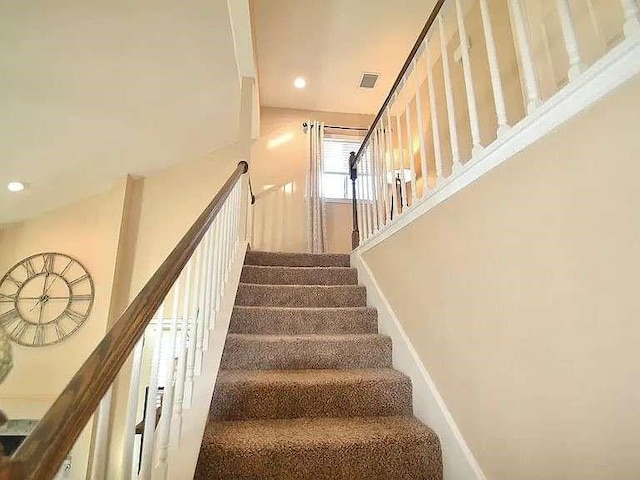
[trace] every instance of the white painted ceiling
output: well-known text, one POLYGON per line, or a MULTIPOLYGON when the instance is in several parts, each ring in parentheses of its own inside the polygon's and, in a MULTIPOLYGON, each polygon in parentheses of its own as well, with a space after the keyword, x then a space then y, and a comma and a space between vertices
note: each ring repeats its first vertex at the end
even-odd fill
POLYGON ((259 73, 261 106, 341 112, 371 114, 377 113, 436 2, 430 0, 252 0, 251 7, 259 73), (358 88, 361 72, 375 72, 381 75, 375 88, 370 91, 358 88), (298 75, 307 79, 307 88, 299 91, 293 87, 293 81, 298 75))
POLYGON ((236 141, 240 89, 227 0, 107 0, 0 0, 0 224, 24 219, 105 189, 117 178, 127 174, 144 175, 178 162, 192 160, 236 141), (29 188, 18 194, 9 194, 5 185, 14 179, 29 183, 29 188))

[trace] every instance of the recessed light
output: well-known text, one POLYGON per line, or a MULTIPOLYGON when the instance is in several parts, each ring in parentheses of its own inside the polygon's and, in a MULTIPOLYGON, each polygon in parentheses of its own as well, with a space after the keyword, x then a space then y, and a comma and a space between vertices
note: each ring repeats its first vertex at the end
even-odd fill
POLYGON ((8 190, 12 192, 18 192, 24 190, 25 186, 23 183, 15 181, 11 182, 7 185, 8 190))
POLYGON ((297 77, 294 82, 294 86, 299 89, 305 88, 306 84, 306 80, 302 77, 297 77))

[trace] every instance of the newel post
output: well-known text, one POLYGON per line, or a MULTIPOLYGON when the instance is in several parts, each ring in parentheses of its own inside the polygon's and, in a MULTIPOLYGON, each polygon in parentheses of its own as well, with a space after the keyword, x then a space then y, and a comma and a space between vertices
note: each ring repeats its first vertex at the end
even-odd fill
POLYGON ((349 165, 350 177, 352 184, 352 220, 353 224, 352 235, 352 249, 358 248, 360 235, 358 227, 357 202, 356 193, 357 167, 357 158, 355 152, 350 152, 349 165))

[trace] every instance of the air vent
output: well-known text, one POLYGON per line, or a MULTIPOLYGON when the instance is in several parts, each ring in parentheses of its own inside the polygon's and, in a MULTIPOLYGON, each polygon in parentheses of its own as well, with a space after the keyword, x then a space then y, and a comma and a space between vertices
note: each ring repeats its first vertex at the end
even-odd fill
POLYGON ((379 74, 373 73, 363 73, 361 79, 360 84, 360 88, 365 88, 369 89, 374 88, 377 81, 379 77, 379 74))

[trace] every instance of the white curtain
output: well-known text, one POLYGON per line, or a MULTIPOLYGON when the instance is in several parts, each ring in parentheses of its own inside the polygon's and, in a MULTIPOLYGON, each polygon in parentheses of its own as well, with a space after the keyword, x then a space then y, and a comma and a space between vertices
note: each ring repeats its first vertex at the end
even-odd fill
POLYGON ((308 121, 307 133, 309 137, 309 171, 307 189, 307 203, 308 207, 307 218, 307 224, 308 250, 312 253, 324 253, 326 250, 326 240, 325 203, 322 190, 323 156, 324 123, 316 121, 308 121))

